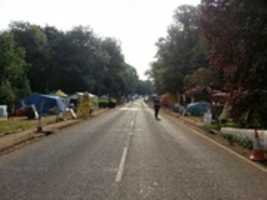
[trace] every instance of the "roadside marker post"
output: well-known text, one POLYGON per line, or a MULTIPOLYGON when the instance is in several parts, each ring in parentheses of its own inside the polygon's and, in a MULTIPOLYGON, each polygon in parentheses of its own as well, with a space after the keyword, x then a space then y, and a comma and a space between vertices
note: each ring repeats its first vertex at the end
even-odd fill
POLYGON ((43 132, 42 124, 42 120, 41 117, 42 119, 41 114, 38 119, 37 133, 39 133, 43 132))
POLYGON ((39 116, 38 121, 37 129, 37 133, 42 133, 43 132, 42 121, 42 116, 43 112, 44 102, 42 101, 41 103, 39 116))
POLYGON ((262 144, 260 138, 260 136, 257 129, 255 129, 254 136, 253 144, 253 148, 251 153, 250 155, 250 159, 254 161, 265 161, 266 159, 264 153, 263 145, 262 144))

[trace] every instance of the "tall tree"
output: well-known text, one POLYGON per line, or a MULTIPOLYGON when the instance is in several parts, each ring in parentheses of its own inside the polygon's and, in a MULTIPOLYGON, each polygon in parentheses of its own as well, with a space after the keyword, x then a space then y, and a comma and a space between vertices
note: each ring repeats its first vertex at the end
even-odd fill
POLYGON ((36 25, 32 25, 28 23, 19 22, 15 22, 10 24, 10 28, 15 40, 17 45, 25 49, 26 53, 26 58, 25 56, 26 62, 30 64, 30 68, 28 71, 28 77, 33 90, 37 92, 45 92, 47 87, 47 81, 49 77, 49 68, 47 65, 47 61, 49 54, 47 40, 45 33, 42 31, 41 27, 36 25))
POLYGON ((207 57, 206 50, 205 41, 202 41, 202 37, 199 33, 199 28, 198 19, 199 11, 197 7, 186 5, 184 5, 177 8, 174 15, 174 24, 172 24, 168 30, 168 34, 166 38, 160 38, 157 43, 158 51, 156 55, 157 60, 152 64, 152 68, 150 73, 155 83, 156 88, 160 92, 170 92, 174 94, 183 92, 184 88, 184 77, 198 67, 202 67, 207 65, 207 57))
POLYGON ((255 1, 243 0, 219 0, 203 0, 201 7, 202 12, 201 17, 201 21, 202 29, 209 43, 209 54, 211 64, 223 70, 227 81, 225 87, 231 94, 230 102, 233 107, 233 116, 238 120, 249 126, 267 126, 267 120, 266 115, 263 110, 266 110, 267 106, 266 102, 267 98, 267 84, 266 80, 267 68, 265 67, 267 63, 267 53, 266 49, 267 41, 266 33, 267 23, 267 5, 265 1, 259 0, 255 1))
POLYGON ((13 34, 8 32, 4 32, 0 34, 0 72, 1 70, 0 77, 0 104, 8 104, 12 108, 18 98, 22 97, 30 93, 30 87, 26 75, 27 69, 28 71, 28 66, 25 61, 25 52, 22 48, 18 48, 14 40, 13 34))
MULTIPOLYGON (((23 57, 29 65, 24 72, 23 77, 28 78, 33 91, 41 93, 50 93, 58 89, 62 89, 68 93, 73 93, 79 91, 88 91, 100 95, 107 95, 115 97, 125 96, 137 92, 140 81, 134 68, 126 63, 123 56, 119 42, 115 39, 111 38, 99 38, 90 27, 78 26, 66 32, 61 31, 54 27, 49 26, 43 27, 29 23, 19 22, 10 23, 10 28, 6 33, 10 34, 14 40, 14 46, 19 47, 25 50, 23 57)), ((10 90, 6 90, 11 92, 10 97, 11 100, 15 96, 21 96, 17 90, 13 94, 10 90)), ((6 87, 13 87, 13 79, 10 83, 6 83, 6 87)), ((2 58, 6 62, 8 58, 2 58)))

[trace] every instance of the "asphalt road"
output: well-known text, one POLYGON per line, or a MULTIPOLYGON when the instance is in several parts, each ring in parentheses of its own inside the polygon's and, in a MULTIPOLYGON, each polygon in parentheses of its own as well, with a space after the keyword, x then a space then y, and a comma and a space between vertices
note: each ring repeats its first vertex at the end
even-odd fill
POLYGON ((83 200, 107 200, 111 199, 118 200, 141 200, 145 199, 160 200, 267 200, 267 174, 212 143, 198 136, 189 128, 162 116, 160 121, 154 120, 152 111, 141 101, 137 101, 88 121, 62 131, 6 155, 0 157, 0 200, 36 200, 83 200))

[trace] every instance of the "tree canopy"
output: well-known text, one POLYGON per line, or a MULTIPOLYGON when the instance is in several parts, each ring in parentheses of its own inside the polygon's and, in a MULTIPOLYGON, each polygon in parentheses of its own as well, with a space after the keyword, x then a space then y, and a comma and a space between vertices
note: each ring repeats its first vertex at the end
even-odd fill
POLYGON ((0 77, 0 104, 4 104, 8 103, 10 105, 14 105, 16 99, 21 97, 30 93, 30 88, 27 77, 28 66, 29 67, 25 61, 25 52, 22 48, 18 47, 15 41, 14 42, 14 37, 12 33, 7 32, 3 32, 0 36, 0 72, 1 70, 0 77))
POLYGON ((167 37, 163 38, 160 38, 156 44, 158 48, 156 56, 156 61, 152 63, 150 74, 154 80, 155 86, 159 93, 170 92, 174 94, 183 92, 184 88, 184 80, 186 76, 190 74, 196 69, 200 67, 208 67, 207 50, 205 40, 202 39, 202 35, 200 33, 200 29, 198 21, 199 17, 199 9, 196 7, 188 5, 184 5, 177 8, 174 14, 174 23, 169 26, 167 37))
POLYGON ((266 48, 267 42, 266 32, 267 24, 267 5, 265 1, 259 0, 254 1, 244 0, 236 0, 232 1, 226 0, 203 0, 201 7, 201 25, 205 36, 209 43, 209 57, 210 63, 223 71, 226 80, 225 85, 225 89, 231 93, 231 104, 233 107, 232 114, 240 122, 249 126, 267 126, 267 119, 265 110, 267 109, 267 67, 267 52, 266 48))
POLYGON ((226 102, 232 106, 231 115, 238 123, 251 127, 259 126, 267 128, 267 117, 266 119, 267 101, 267 67, 267 53, 266 49, 267 41, 266 33, 267 21, 267 5, 265 1, 261 0, 252 1, 246 0, 202 0, 201 4, 197 7, 186 5, 178 7, 174 14, 174 22, 169 27, 167 36, 158 40, 157 44, 158 50, 156 56, 156 61, 152 63, 149 73, 153 80, 156 88, 159 93, 164 93, 169 92, 175 94, 182 94, 187 90, 197 87, 207 87, 220 90, 230 95, 226 102))
POLYGON ((15 101, 31 92, 48 93, 61 89, 68 93, 73 93, 79 91, 88 91, 100 95, 108 95, 114 97, 126 96, 141 91, 151 92, 146 82, 140 81, 135 68, 126 63, 119 43, 116 39, 107 37, 105 38, 97 36, 90 27, 78 26, 68 31, 63 31, 59 30, 55 27, 49 26, 42 27, 38 25, 22 22, 13 22, 6 31, 0 33, 0 67, 1 71, 0 78, 0 87, 1 103, 6 104, 14 104, 15 101))

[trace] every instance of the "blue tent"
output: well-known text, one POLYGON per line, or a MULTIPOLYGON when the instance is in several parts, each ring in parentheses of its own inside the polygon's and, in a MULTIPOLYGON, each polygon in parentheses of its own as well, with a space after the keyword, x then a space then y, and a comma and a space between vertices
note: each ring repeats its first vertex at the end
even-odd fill
POLYGON ((63 101, 60 97, 56 96, 48 95, 34 94, 30 96, 25 98, 21 101, 21 105, 23 106, 27 106, 34 105, 36 108, 39 114, 47 114, 53 110, 55 112, 64 112, 65 110, 65 105, 63 101))
POLYGON ((187 106, 186 110, 186 114, 187 113, 193 116, 203 116, 208 110, 210 106, 208 102, 194 102, 196 103, 191 103, 187 106))

